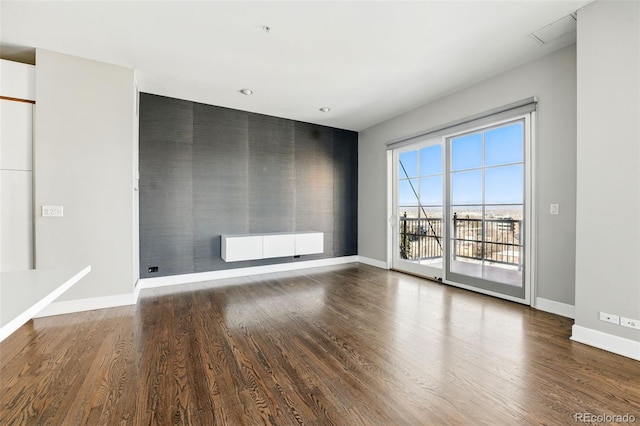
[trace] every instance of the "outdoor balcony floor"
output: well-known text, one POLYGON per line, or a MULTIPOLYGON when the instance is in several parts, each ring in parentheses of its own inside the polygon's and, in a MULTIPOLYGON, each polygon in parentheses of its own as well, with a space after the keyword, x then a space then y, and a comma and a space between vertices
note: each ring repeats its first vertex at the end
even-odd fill
MULTIPOLYGON (((484 278, 482 275, 482 264, 476 260, 466 259, 453 261, 451 265, 451 271, 456 273, 474 277, 483 278, 487 280, 506 284, 518 287, 522 287, 522 271, 517 269, 516 265, 497 264, 488 262, 484 264, 484 278)), ((418 260, 414 262, 430 267, 442 269, 442 258, 418 260)))

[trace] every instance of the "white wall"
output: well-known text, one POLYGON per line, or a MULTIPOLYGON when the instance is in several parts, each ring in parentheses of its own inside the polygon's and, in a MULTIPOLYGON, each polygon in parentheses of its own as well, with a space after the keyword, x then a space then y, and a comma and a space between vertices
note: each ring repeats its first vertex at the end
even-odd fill
MULTIPOLYGON (((640 319, 640 2, 594 2, 578 12, 578 72, 577 113, 578 135, 577 204, 576 317, 574 337, 588 329, 640 342, 640 331, 598 321, 598 311, 640 319)), ((640 344, 634 347, 640 360, 640 344)))
POLYGON ((135 115, 134 70, 38 49, 36 53, 36 104, 34 145, 36 226, 35 241, 37 269, 59 266, 92 266, 92 272, 61 297, 61 301, 127 294, 132 294, 136 279, 134 261, 136 255, 134 247, 135 215, 134 175, 137 149, 135 115), (64 205, 64 218, 41 217, 40 209, 44 205, 64 205))
POLYGON ((576 112, 576 61, 575 44, 537 60, 484 81, 360 132, 359 147, 359 196, 358 239, 359 255, 382 261, 386 260, 387 195, 386 190, 386 142, 390 141, 533 96, 538 96, 537 161, 536 179, 538 227, 537 243, 538 247, 537 271, 538 297, 569 305, 574 305, 575 258, 576 112), (549 203, 559 203, 561 215, 549 216, 549 203))

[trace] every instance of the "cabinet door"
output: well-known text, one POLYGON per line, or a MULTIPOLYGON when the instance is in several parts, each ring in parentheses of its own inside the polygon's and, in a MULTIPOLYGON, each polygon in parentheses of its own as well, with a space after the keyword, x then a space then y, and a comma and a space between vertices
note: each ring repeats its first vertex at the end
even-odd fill
POLYGON ((312 233, 302 233, 296 234, 295 239, 295 254, 298 255, 319 254, 324 252, 324 234, 321 232, 314 232, 312 233))
POLYGON ((221 235, 221 256, 224 261, 229 262, 249 260, 262 259, 263 257, 263 239, 262 235, 252 236, 253 235, 235 236, 231 236, 221 235))
POLYGON ((11 101, 7 100, 0 100, 0 114, 1 118, 0 135, 0 169, 5 170, 32 170, 32 104, 24 102, 11 101))
POLYGON ((1 124, 0 139, 0 271, 10 271, 27 270, 33 268, 33 229, 32 162, 32 105, 27 103, 1 100, 0 105, 1 124))
POLYGON ((295 234, 274 234, 272 235, 264 235, 263 240, 263 258, 273 258, 294 256, 295 248, 295 234))

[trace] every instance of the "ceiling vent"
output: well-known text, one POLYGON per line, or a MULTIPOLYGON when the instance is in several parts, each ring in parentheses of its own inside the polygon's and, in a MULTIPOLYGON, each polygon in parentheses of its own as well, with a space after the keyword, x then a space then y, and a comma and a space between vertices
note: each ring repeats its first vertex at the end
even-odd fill
POLYGON ((575 40, 576 28, 576 14, 570 14, 560 19, 537 30, 530 34, 536 41, 543 45, 544 45, 563 39, 567 39, 571 38, 575 40))

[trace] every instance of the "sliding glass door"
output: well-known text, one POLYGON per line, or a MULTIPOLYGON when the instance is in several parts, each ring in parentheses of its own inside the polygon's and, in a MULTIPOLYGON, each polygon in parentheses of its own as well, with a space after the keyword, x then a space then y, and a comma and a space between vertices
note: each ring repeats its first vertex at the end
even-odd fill
POLYGON ((443 181, 444 177, 443 148, 442 139, 421 143, 404 150, 400 150, 394 154, 395 192, 396 196, 394 212, 394 267, 401 270, 434 278, 442 278, 442 272, 444 248, 443 233, 444 228, 443 217, 443 181))
POLYGON ((447 280, 518 298, 524 298, 524 275, 525 165, 525 121, 523 119, 447 138, 446 142, 448 158, 447 190, 447 251, 446 274, 447 280))
POLYGON ((526 301, 526 251, 529 189, 530 181, 528 177, 529 125, 528 115, 462 133, 447 135, 393 150, 393 269, 442 280, 447 283, 519 301, 526 301))

